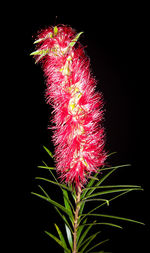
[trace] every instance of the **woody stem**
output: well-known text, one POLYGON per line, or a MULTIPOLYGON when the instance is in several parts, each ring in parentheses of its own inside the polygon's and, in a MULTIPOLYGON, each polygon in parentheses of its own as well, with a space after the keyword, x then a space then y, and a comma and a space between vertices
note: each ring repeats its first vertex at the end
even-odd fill
POLYGON ((73 241, 73 253, 77 253, 77 233, 78 225, 78 221, 80 206, 79 204, 80 200, 81 192, 81 188, 79 187, 77 192, 76 199, 76 204, 75 202, 76 206, 74 220, 74 226, 73 241))

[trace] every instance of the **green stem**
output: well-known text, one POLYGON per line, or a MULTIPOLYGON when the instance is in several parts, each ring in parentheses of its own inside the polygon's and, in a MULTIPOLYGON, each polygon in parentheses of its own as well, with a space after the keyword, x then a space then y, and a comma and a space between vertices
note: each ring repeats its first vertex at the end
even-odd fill
POLYGON ((73 253, 77 253, 77 236, 78 222, 79 214, 80 206, 79 201, 80 203, 81 189, 79 186, 76 196, 76 203, 75 201, 76 206, 74 220, 74 226, 73 241, 73 253))

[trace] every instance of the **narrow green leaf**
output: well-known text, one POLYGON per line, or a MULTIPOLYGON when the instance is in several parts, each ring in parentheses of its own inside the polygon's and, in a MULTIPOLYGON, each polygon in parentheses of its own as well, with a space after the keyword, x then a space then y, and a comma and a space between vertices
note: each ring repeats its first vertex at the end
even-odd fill
MULTIPOLYGON (((80 223, 82 220, 83 219, 90 214, 91 214, 95 211, 107 203, 103 203, 99 205, 91 210, 86 214, 85 213, 85 217, 84 215, 83 218, 80 219, 80 223)), ((128 190, 124 192, 122 192, 121 194, 117 194, 119 195, 112 197, 114 198, 109 199, 109 203, 114 200, 132 191, 133 191, 133 189, 129 189, 131 190, 128 190)), ((82 215, 80 216, 82 217, 82 215)))
POLYGON ((128 167, 132 165, 130 164, 124 164, 122 165, 114 166, 106 168, 100 169, 99 170, 99 171, 107 169, 112 169, 110 170, 115 169, 116 169, 124 167, 128 167))
POLYGON ((69 209, 72 215, 70 216, 70 220, 72 223, 73 225, 74 223, 74 209, 72 204, 70 200, 69 199, 68 192, 66 190, 62 189, 64 201, 64 204, 67 209, 69 209))
MULTIPOLYGON (((61 213, 57 207, 55 205, 55 208, 58 213, 61 217, 65 223, 65 224, 72 233, 73 233, 73 232, 65 216, 61 214, 61 213)), ((46 197, 50 199, 49 195, 48 195, 44 189, 39 185, 39 188, 42 190, 46 197)), ((69 217, 73 225, 74 222, 72 217, 69 217)), ((69 207, 68 208, 69 210, 69 207)))
POLYGON ((96 185, 97 186, 98 186, 104 182, 114 171, 115 173, 115 170, 121 167, 129 166, 127 165, 119 165, 121 166, 116 166, 108 173, 102 177, 96 185))
MULTIPOLYGON (((130 192, 131 191, 133 190, 131 188, 130 190, 126 190, 126 191, 120 194, 117 194, 119 195, 112 197, 114 198, 109 199, 109 203, 114 200, 130 192)), ((92 213, 107 203, 103 203, 99 205, 93 209, 88 212, 88 214, 92 213)), ((81 218, 81 220, 82 220, 82 219, 81 218)))
MULTIPOLYGON (((97 187, 103 183, 113 172, 115 172, 116 169, 123 167, 129 166, 129 164, 124 164, 126 165, 123 165, 111 167, 108 169, 111 169, 111 171, 109 172, 100 179, 99 182, 98 181, 95 185, 95 187, 97 187)), ((87 196, 91 195, 96 188, 90 189, 88 189, 88 187, 92 187, 93 183, 93 180, 92 183, 87 185, 88 186, 84 188, 82 192, 83 192, 81 196, 81 200, 84 196, 85 198, 85 194, 87 196)), ((96 176, 99 174, 97 173, 95 176, 96 176)), ((100 172, 102 169, 99 170, 99 171, 100 172)))
POLYGON ((43 147, 50 156, 52 158, 53 158, 53 154, 52 153, 49 149, 44 146, 43 147))
MULTIPOLYGON (((88 192, 91 186, 92 187, 94 185, 95 181, 93 178, 91 179, 90 179, 88 183, 84 189, 82 191, 81 198, 83 198, 88 192)), ((98 177, 100 171, 99 171, 93 176, 98 179, 97 181, 99 181, 98 177)))
POLYGON ((95 234, 90 237, 92 238, 89 238, 89 239, 85 245, 84 245, 80 251, 80 253, 83 253, 88 246, 94 239, 97 235, 98 233, 95 234))
MULTIPOLYGON (((56 182, 58 183, 58 181, 53 172, 51 171, 53 170, 49 170, 50 173, 56 182)), ((48 167, 46 163, 43 161, 44 165, 47 167, 48 167)))
MULTIPOLYGON (((81 199, 85 197, 88 191, 88 187, 92 187, 95 182, 95 179, 91 178, 88 183, 86 187, 84 187, 86 188, 82 190, 81 199)), ((80 206, 79 215, 82 214, 85 204, 85 202, 82 202, 82 205, 80 206)), ((96 173, 95 175, 96 179, 99 173, 96 173)))
POLYGON ((70 218, 72 215, 71 211, 63 206, 57 202, 52 200, 53 199, 48 199, 49 202, 53 205, 57 207, 67 214, 67 216, 68 214, 70 218))
POLYGON ((36 167, 41 168, 51 170, 56 170, 56 168, 54 167, 42 166, 38 166, 36 167))
MULTIPOLYGON (((79 225, 77 232, 77 245, 80 238, 80 234, 81 235, 84 228, 83 225, 81 228, 79 225)), ((87 220, 86 218, 83 222, 84 225, 87 221, 87 220)))
POLYGON ((85 225, 88 223, 83 224, 85 223, 81 224, 83 225, 79 225, 78 229, 82 229, 81 228, 83 229, 85 226, 88 226, 88 228, 86 228, 86 229, 82 235, 81 235, 80 239, 77 244, 77 248, 79 248, 82 242, 88 233, 89 231, 96 222, 95 220, 94 222, 88 225, 85 225))
POLYGON ((84 209, 85 204, 86 202, 85 201, 81 201, 80 204, 79 217, 81 215, 84 209))
POLYGON ((111 156, 117 153, 117 151, 116 153, 115 151, 107 155, 107 157, 111 156))
POLYGON ((98 232, 94 234, 93 234, 87 238, 81 243, 80 248, 87 242, 91 239, 91 238, 93 239, 95 239, 91 237, 93 237, 95 234, 95 237, 102 232, 100 231, 98 232))
POLYGON ((65 207, 69 209, 71 206, 72 208, 72 205, 69 199, 68 192, 67 191, 63 189, 63 195, 65 207))
POLYGON ((141 186, 135 185, 107 185, 105 186, 93 186, 95 187, 91 186, 93 187, 88 187, 85 189, 99 189, 114 188, 138 188, 142 189, 141 186))
POLYGON ((93 176, 89 176, 88 179, 94 179, 92 180, 96 181, 94 180, 99 181, 99 179, 93 176))
MULTIPOLYGON (((67 191, 62 188, 65 187, 66 190, 66 186, 64 186, 63 185, 53 181, 47 180, 54 184, 59 186, 61 189, 63 193, 65 201, 65 205, 64 209, 65 207, 67 211, 68 209, 70 213, 69 217, 73 225, 74 222, 73 220, 74 218, 74 211, 71 201, 69 199, 67 191)), ((49 196, 40 185, 41 190, 43 191, 47 198, 48 196, 49 200, 50 202, 51 200, 49 196)), ((64 217, 61 218, 65 221, 66 221, 66 223, 68 227, 69 227, 69 226, 68 222, 67 222, 64 217)), ((42 179, 43 181, 43 178, 39 178, 37 179, 42 179)), ((59 211, 59 215, 61 216, 61 214, 59 211)), ((56 211, 58 212, 57 208, 56 211)))
POLYGON ((38 185, 38 186, 43 192, 47 198, 50 198, 46 191, 44 190, 42 186, 38 185))
POLYGON ((65 223, 65 227, 68 241, 71 248, 72 250, 73 248, 73 241, 71 231, 67 225, 65 223))
POLYGON ((58 224, 54 224, 55 226, 60 239, 64 247, 65 251, 65 253, 67 252, 67 248, 69 250, 67 246, 66 242, 62 233, 60 229, 57 225, 58 224))
MULTIPOLYGON (((101 242, 95 245, 86 251, 86 253, 91 252, 91 250, 92 250, 102 244, 110 240, 108 239, 106 239, 101 242)), ((99 252, 103 252, 105 251, 101 251, 99 252)))
POLYGON ((63 220, 64 222, 70 230, 73 235, 73 231, 67 219, 66 218, 60 211, 56 206, 55 209, 63 220))
MULTIPOLYGON (((127 188, 127 190, 123 192, 120 194, 119 194, 108 200, 109 202, 109 203, 114 200, 126 194, 126 193, 130 193, 128 192, 132 191, 136 189, 130 189, 128 190, 127 188)), ((105 202, 97 206, 88 212, 87 215, 92 213, 107 203, 105 202)), ((80 221, 81 223, 82 219, 85 219, 83 218, 85 217, 81 218, 80 221)), ((82 217, 82 215, 80 216, 82 217)))
MULTIPOLYGON (((117 189, 102 191, 94 194, 88 195, 90 196, 85 197, 82 199, 80 200, 85 200, 91 198, 102 195, 115 193, 120 192, 126 191, 130 189, 128 188, 120 188, 122 189, 117 189)), ((143 190, 140 188, 130 188, 133 190, 143 190)))
POLYGON ((46 181, 48 182, 56 185, 67 190, 67 191, 71 191, 70 190, 66 185, 58 183, 59 182, 55 182, 51 180, 45 178, 39 177, 34 178, 36 179, 46 181))
MULTIPOLYGON (((99 179, 98 176, 100 172, 100 170, 98 170, 96 174, 93 176, 95 177, 91 179, 90 179, 88 183, 84 189, 83 194, 84 195, 87 188, 92 186, 95 182, 95 181, 94 178, 96 178, 98 179, 97 181, 99 181, 99 179)), ((102 166, 102 168, 103 168, 103 167, 102 166)))
POLYGON ((63 244, 57 237, 50 233, 46 231, 45 232, 45 233, 58 243, 63 249, 64 247, 64 249, 67 253, 71 253, 71 251, 67 248, 65 248, 63 244))
POLYGON ((96 223, 98 222, 94 223, 88 223, 83 225, 83 224, 79 226, 88 226, 93 225, 91 226, 96 225, 105 225, 114 227, 122 229, 122 227, 116 224, 105 222, 96 223))
MULTIPOLYGON (((79 203, 86 202, 95 201, 99 201, 106 202, 106 203, 109 207, 109 201, 106 199, 94 199, 96 198, 92 199, 94 198, 90 199, 83 200, 79 203)), ((82 216, 82 215, 81 214, 81 216, 82 216)))
POLYGON ((32 192, 31 194, 32 194, 41 198, 48 201, 49 202, 54 206, 58 207, 60 209, 68 215, 71 216, 72 214, 69 209, 67 209, 63 206, 55 201, 54 201, 51 199, 42 195, 32 192))
POLYGON ((49 198, 34 192, 31 192, 31 194, 36 196, 44 200, 48 201, 49 198))
POLYGON ((142 225, 146 225, 142 222, 141 222, 127 218, 110 215, 104 214, 84 214, 81 216, 86 217, 87 216, 102 217, 114 219, 122 220, 135 223, 141 224, 142 225))
POLYGON ((72 210, 72 211, 74 215, 74 208, 69 198, 68 193, 65 189, 62 189, 63 193, 63 195, 65 207, 71 210, 72 210))

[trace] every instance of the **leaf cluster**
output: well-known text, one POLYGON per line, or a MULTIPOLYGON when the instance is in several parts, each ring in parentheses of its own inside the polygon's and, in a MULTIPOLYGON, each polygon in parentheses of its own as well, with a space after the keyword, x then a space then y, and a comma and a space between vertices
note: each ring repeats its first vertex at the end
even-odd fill
MULTIPOLYGON (((124 221, 136 223, 144 225, 142 222, 133 220, 128 218, 116 216, 108 214, 104 214, 101 210, 103 206, 109 206, 112 201, 132 191, 139 191, 143 190, 140 186, 134 185, 104 185, 105 180, 113 174, 117 170, 121 168, 131 166, 129 164, 111 167, 104 167, 97 172, 94 177, 90 177, 88 183, 82 191, 80 201, 78 204, 80 208, 79 213, 77 233, 77 253, 94 253, 96 248, 109 240, 107 237, 105 240, 101 240, 97 243, 93 245, 93 241, 96 237, 101 239, 101 230, 95 233, 91 230, 95 226, 99 226, 103 229, 103 226, 110 226, 115 228, 122 229, 122 226, 115 221, 124 221), (85 204, 92 201, 98 204, 86 212, 85 204), (100 174, 101 171, 104 174, 100 174)), ((31 193, 49 202, 55 209, 61 218, 64 224, 64 231, 61 231, 60 227, 56 223, 55 226, 57 232, 57 236, 47 231, 45 233, 61 246, 64 252, 65 253, 69 253, 73 252, 73 233, 74 220, 76 197, 76 192, 74 188, 58 182, 58 181, 55 175, 56 171, 55 167, 49 167, 45 162, 44 165, 38 166, 40 168, 45 169, 49 171, 52 179, 47 178, 37 177, 36 179, 47 182, 54 185, 54 186, 59 187, 63 197, 63 204, 61 204, 55 200, 53 200, 49 194, 45 191, 41 185, 39 185, 42 194, 33 192, 31 193)), ((45 147, 44 148, 51 158, 53 158, 52 152, 45 147)), ((104 251, 100 250, 102 251, 97 251, 97 253, 104 253, 104 251)))

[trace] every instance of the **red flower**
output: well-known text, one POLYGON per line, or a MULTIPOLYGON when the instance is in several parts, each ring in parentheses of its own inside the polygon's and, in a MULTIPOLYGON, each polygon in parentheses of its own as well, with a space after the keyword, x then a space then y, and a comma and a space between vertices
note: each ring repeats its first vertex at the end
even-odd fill
POLYGON ((103 165, 106 158, 106 154, 104 150, 104 130, 101 125, 103 116, 103 106, 102 95, 95 91, 96 81, 92 76, 90 70, 90 60, 85 54, 83 47, 78 43, 76 43, 81 33, 76 35, 75 30, 68 26, 61 25, 57 27, 51 27, 40 32, 36 41, 37 46, 37 50, 31 54, 36 58, 36 62, 41 61, 45 75, 47 79, 47 88, 46 92, 47 102, 53 106, 53 121, 54 125, 52 127, 54 133, 53 138, 55 149, 56 168, 62 180, 69 184, 75 184, 76 187, 80 186, 81 187, 85 184, 90 174, 97 171, 99 167, 103 165))

